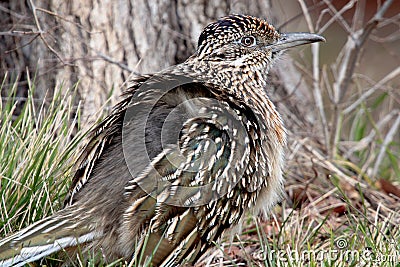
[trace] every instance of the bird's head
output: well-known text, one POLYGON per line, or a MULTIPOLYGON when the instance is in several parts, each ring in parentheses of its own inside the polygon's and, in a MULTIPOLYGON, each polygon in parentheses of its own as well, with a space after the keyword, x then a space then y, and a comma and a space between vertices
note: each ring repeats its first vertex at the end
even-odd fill
POLYGON ((199 59, 218 63, 219 62, 240 68, 249 66, 259 68, 263 68, 274 60, 285 49, 300 45, 314 42, 325 41, 325 39, 317 34, 305 33, 280 33, 270 24, 264 20, 255 17, 244 15, 230 15, 210 24, 204 29, 199 38, 198 44, 197 55, 199 59))

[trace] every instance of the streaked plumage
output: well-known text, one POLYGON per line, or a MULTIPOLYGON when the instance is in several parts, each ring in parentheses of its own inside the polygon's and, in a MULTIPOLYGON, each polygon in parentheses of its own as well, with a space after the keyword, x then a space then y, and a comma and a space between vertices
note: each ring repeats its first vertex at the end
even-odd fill
POLYGON ((282 171, 286 132, 280 116, 267 94, 267 72, 283 49, 302 44, 324 40, 321 36, 309 34, 282 35, 264 20, 244 15, 232 15, 206 26, 199 39, 197 52, 185 62, 157 74, 138 77, 124 94, 124 98, 107 118, 91 133, 88 143, 77 164, 77 168, 64 209, 7 238, 0 240, 0 266, 18 265, 36 260, 63 248, 72 247, 71 254, 75 254, 73 247, 79 246, 82 251, 99 251, 107 263, 122 257, 129 263, 132 259, 138 263, 150 262, 155 266, 176 266, 186 262, 193 263, 216 241, 221 237, 225 230, 239 224, 247 212, 257 213, 261 210, 268 211, 279 199, 283 184, 282 171), (144 134, 146 153, 141 153, 136 145, 141 135, 138 118, 150 109, 144 134), (159 87, 181 79, 186 80, 164 93, 159 87), (126 120, 129 109, 135 109, 133 120, 126 120), (162 143, 163 127, 167 129, 162 143), (142 166, 147 159, 150 164, 142 166))

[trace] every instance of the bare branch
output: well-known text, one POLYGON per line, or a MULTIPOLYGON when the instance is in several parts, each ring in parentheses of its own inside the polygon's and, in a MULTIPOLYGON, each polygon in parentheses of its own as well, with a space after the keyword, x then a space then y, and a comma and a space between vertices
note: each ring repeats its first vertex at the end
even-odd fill
MULTIPOLYGON (((314 99, 316 103, 320 116, 321 121, 324 131, 325 143, 327 147, 328 151, 330 151, 329 144, 329 134, 327 121, 324 109, 324 106, 322 98, 321 91, 319 84, 320 84, 319 69, 319 44, 314 42, 311 46, 313 59, 313 91, 314 99)), ((301 7, 307 22, 307 24, 311 32, 315 32, 311 17, 309 13, 305 3, 303 0, 299 0, 301 7)))
POLYGON ((319 30, 319 34, 325 31, 330 25, 332 23, 335 21, 342 25, 342 26, 346 31, 349 35, 352 35, 352 31, 350 27, 346 21, 342 16, 343 13, 348 10, 352 8, 357 0, 353 0, 349 2, 339 11, 337 11, 335 7, 332 5, 331 1, 325 0, 323 0, 324 2, 334 14, 332 18, 328 21, 326 25, 319 30))
POLYGON ((364 93, 353 103, 350 106, 343 110, 343 114, 345 115, 349 113, 355 109, 359 105, 364 101, 371 95, 376 91, 380 89, 384 84, 391 80, 400 75, 400 66, 399 66, 391 72, 378 82, 371 88, 364 93))
POLYGON ((384 139, 379 153, 377 158, 375 162, 375 165, 373 169, 372 176, 376 176, 376 175, 378 172, 379 167, 382 162, 384 156, 386 152, 387 147, 397 133, 400 125, 400 111, 397 111, 397 118, 395 122, 393 124, 391 128, 384 139))
POLYGON ((319 29, 318 33, 323 33, 332 23, 336 21, 340 23, 341 23, 348 33, 351 33, 351 29, 350 27, 344 19, 343 20, 342 14, 353 7, 356 1, 356 0, 349 1, 340 11, 337 11, 331 3, 326 0, 323 1, 326 3, 333 14, 332 18, 322 27, 319 29))
POLYGON ((371 146, 377 133, 377 130, 382 128, 386 126, 396 115, 397 118, 399 111, 397 110, 393 110, 378 121, 376 125, 369 133, 369 134, 364 137, 360 140, 356 141, 346 141, 342 142, 342 144, 346 144, 346 142, 349 148, 344 155, 343 158, 347 159, 353 154, 356 152, 366 149, 371 146))
POLYGON ((136 72, 128 66, 127 65, 122 63, 99 51, 97 51, 93 49, 98 56, 107 62, 111 63, 116 65, 122 69, 130 72, 136 75, 141 75, 140 73, 136 72))
POLYGON ((90 34, 101 33, 99 32, 92 32, 88 30, 81 24, 66 18, 62 16, 55 12, 41 8, 37 7, 36 6, 36 10, 40 11, 44 13, 46 13, 55 17, 66 22, 73 24, 79 28, 84 30, 86 32, 90 34))
POLYGON ((69 65, 71 64, 67 64, 54 48, 50 46, 50 45, 47 41, 44 35, 45 33, 42 29, 39 21, 37 15, 37 9, 33 1, 34 0, 29 0, 32 10, 32 13, 34 17, 35 24, 37 28, 41 39, 49 50, 64 64, 69 65))
POLYGON ((353 15, 352 30, 354 32, 355 32, 362 27, 364 19, 364 15, 365 11, 366 1, 364 0, 358 0, 356 5, 355 14, 353 15))
POLYGON ((31 38, 28 42, 20 46, 16 47, 13 49, 5 51, 5 54, 13 52, 18 50, 24 47, 29 45, 36 39, 40 36, 40 34, 36 34, 35 36, 31 38))
POLYGON ((19 19, 21 19, 21 20, 26 18, 25 16, 18 13, 5 7, 1 5, 0 6, 0 11, 2 11, 11 15, 19 19))
POLYGON ((345 46, 345 54, 341 66, 339 73, 338 79, 334 86, 337 92, 337 98, 335 99, 336 103, 339 103, 346 93, 352 77, 356 63, 358 60, 359 55, 362 47, 374 28, 375 28, 382 19, 384 14, 393 2, 393 0, 387 0, 376 13, 374 17, 368 22, 364 29, 361 29, 354 34, 353 36, 349 36, 348 40, 345 46))

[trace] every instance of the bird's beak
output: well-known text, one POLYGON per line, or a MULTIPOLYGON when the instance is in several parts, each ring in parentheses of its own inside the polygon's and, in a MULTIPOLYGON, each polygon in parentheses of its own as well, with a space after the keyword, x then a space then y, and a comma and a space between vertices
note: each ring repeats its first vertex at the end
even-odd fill
POLYGON ((309 33, 293 32, 295 33, 283 33, 276 43, 271 44, 266 46, 266 48, 268 48, 272 50, 272 52, 275 52, 298 46, 315 42, 326 42, 325 38, 317 34, 309 33))

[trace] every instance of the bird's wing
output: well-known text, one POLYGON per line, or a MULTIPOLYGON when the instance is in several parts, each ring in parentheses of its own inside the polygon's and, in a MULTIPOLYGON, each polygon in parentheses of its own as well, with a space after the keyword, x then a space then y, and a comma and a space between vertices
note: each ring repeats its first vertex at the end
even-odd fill
POLYGON ((75 173, 67 196, 64 202, 67 205, 71 205, 73 201, 74 196, 90 178, 95 167, 99 159, 102 157, 103 153, 110 145, 114 140, 116 136, 121 134, 121 127, 125 112, 130 100, 130 96, 145 82, 152 76, 150 75, 144 75, 134 79, 127 91, 123 93, 123 100, 118 103, 113 109, 112 113, 109 115, 90 132, 88 138, 88 142, 85 146, 77 161, 75 173))
MULTIPOLYGON (((213 98, 205 98, 201 91, 211 89, 203 85, 192 83, 180 87, 160 100, 160 105, 154 107, 150 120, 160 117, 156 115, 168 109, 172 124, 180 119, 172 116, 175 108, 184 122, 178 130, 177 140, 164 144, 162 151, 151 160, 145 169, 133 178, 125 188, 125 198, 131 205, 126 209, 122 228, 127 232, 136 233, 141 237, 137 242, 134 258, 142 263, 146 257, 156 266, 174 266, 186 259, 195 260, 200 251, 204 252, 222 233, 224 229, 240 218, 243 212, 242 203, 237 203, 236 208, 220 200, 237 197, 236 188, 244 194, 246 186, 242 178, 249 162, 251 151, 247 134, 249 126, 241 109, 234 108, 227 102, 213 98)), ((125 153, 127 164, 135 162, 134 145, 131 153, 125 153)), ((172 126, 168 128, 168 117, 161 126, 173 135, 172 126)), ((140 105, 139 110, 146 109, 143 101, 140 105)), ((140 169, 139 165, 130 167, 134 169, 140 169)), ((167 135, 166 140, 172 140, 167 135)))

